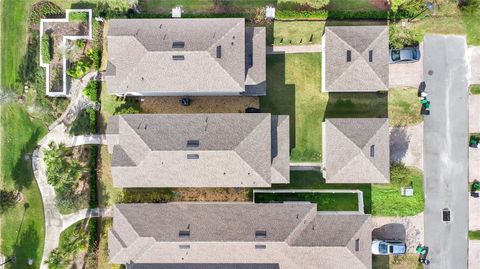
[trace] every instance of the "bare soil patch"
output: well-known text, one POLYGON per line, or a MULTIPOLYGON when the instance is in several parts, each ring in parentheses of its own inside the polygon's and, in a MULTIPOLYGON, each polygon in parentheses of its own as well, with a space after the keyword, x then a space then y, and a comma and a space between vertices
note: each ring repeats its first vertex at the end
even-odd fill
POLYGON ((251 201, 250 196, 250 190, 242 188, 177 188, 171 190, 175 193, 179 195, 174 197, 176 201, 187 201, 216 202, 231 202, 233 201, 238 202, 242 202, 251 201))

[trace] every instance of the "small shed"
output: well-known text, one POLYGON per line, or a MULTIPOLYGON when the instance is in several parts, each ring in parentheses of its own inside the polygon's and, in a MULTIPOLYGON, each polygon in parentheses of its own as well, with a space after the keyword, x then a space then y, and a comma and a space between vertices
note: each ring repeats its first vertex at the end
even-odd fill
POLYGON ((182 10, 183 9, 179 6, 175 6, 177 7, 172 8, 172 18, 181 18, 182 10))

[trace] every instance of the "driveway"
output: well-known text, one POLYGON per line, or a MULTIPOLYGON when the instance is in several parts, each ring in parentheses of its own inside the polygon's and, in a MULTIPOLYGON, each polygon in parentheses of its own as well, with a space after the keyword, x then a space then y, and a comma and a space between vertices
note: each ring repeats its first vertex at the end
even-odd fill
POLYGON ((472 133, 480 133, 480 95, 469 95, 469 132, 472 133))
POLYGON ((472 182, 476 179, 480 181, 480 148, 469 148, 469 181, 472 182))
POLYGON ((423 44, 420 44, 419 49, 420 47, 421 56, 419 61, 414 63, 405 63, 389 64, 389 87, 393 88, 398 87, 413 87, 417 88, 423 80, 423 44))
POLYGON ((471 79, 470 77, 471 84, 480 84, 480 47, 476 46, 478 47, 472 47, 468 48, 469 57, 470 61, 471 69, 471 79))
POLYGON ((424 240, 424 217, 423 213, 417 214, 419 215, 408 217, 372 217, 372 225, 373 229, 372 234, 372 238, 377 239, 391 239, 404 240, 407 245, 407 252, 411 253, 415 253, 415 249, 419 244, 423 244, 424 240))
POLYGON ((480 269, 480 240, 470 240, 469 243, 469 269, 480 269))
POLYGON ((425 243, 429 248, 428 258, 432 263, 426 268, 451 268, 466 269, 468 257, 468 199, 467 195, 468 181, 468 146, 466 142, 468 135, 468 69, 466 39, 461 36, 451 36, 427 35, 424 40, 424 78, 431 103, 431 115, 424 117, 424 164, 425 186, 425 243), (451 219, 448 223, 442 220, 442 211, 445 207, 451 211, 451 219))
POLYGON ((402 127, 394 127, 390 128, 390 162, 401 162, 408 166, 414 166, 423 171, 423 123, 414 126, 402 127))

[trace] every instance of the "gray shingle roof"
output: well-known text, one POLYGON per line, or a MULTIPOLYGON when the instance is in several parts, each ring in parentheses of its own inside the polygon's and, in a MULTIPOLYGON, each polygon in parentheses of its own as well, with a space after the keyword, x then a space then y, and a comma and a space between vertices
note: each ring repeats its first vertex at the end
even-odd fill
POLYGON ((335 119, 331 118, 325 120, 326 142, 326 151, 325 170, 327 183, 388 183, 390 178, 389 145, 389 136, 388 119, 384 118, 359 118, 335 119))
POLYGON ((184 264, 210 263, 215 264, 278 264, 281 269, 348 268, 371 268, 371 220, 369 215, 357 214, 328 214, 316 212, 316 204, 304 203, 267 204, 239 203, 168 203, 166 204, 121 204, 114 206, 114 218, 113 227, 109 234, 109 245, 110 261, 113 263, 184 264), (259 231, 265 231, 266 237, 255 236, 259 231), (180 231, 189 231, 189 236, 180 236, 180 231), (359 250, 356 249, 356 240, 359 240, 359 250), (260 249, 255 245, 262 245, 260 249))
POLYGON ((327 26, 325 29, 325 67, 325 87, 327 91, 336 92, 375 91, 388 88, 389 72, 388 26, 327 26), (347 62, 347 51, 351 51, 351 62, 347 62), (372 62, 369 61, 369 52, 372 51, 372 62))
MULTIPOLYGON (((237 18, 223 19, 114 19, 109 21, 107 40, 108 44, 108 61, 105 79, 107 83, 107 88, 110 93, 122 94, 132 92, 151 95, 237 95, 245 91, 245 83, 250 84, 252 80, 246 78, 246 68, 245 64, 246 52, 246 32, 244 19, 237 18), (182 55, 184 60, 173 60, 176 55, 182 55), (221 52, 217 58, 217 50, 221 52)), ((265 68, 265 55, 257 54, 254 59, 263 65, 263 70, 261 66, 252 71, 252 76, 263 82, 261 78, 262 72, 265 68)), ((261 39, 262 35, 262 28, 255 28, 256 36, 260 37, 252 47, 265 50, 265 31, 263 28, 263 44, 261 39)))
POLYGON ((107 140, 113 155, 111 166, 115 187, 266 187, 273 183, 289 183, 289 129, 288 116, 273 117, 269 114, 262 113, 244 114, 139 114, 112 116, 107 127, 107 140))
POLYGON ((196 263, 198 264, 133 264, 127 265, 127 269, 280 269, 279 264, 225 264, 227 263, 221 264, 214 264, 210 263, 204 264, 196 263))

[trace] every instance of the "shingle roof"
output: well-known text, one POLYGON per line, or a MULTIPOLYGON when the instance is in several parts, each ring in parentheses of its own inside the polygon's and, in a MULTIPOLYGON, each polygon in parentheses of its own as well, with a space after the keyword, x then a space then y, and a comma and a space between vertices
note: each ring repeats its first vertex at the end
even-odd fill
POLYGON ((388 45, 388 26, 327 26, 325 29, 325 67, 325 86, 326 90, 332 92, 336 91, 343 92, 370 91, 375 91, 388 88, 389 72, 388 64, 389 64, 388 56, 389 52, 388 45), (351 51, 351 62, 347 62, 347 51, 351 51), (372 51, 372 62, 369 61, 370 51, 372 51))
POLYGON ((326 136, 326 151, 325 170, 327 183, 388 183, 390 178, 389 159, 389 136, 388 119, 384 118, 359 118, 335 119, 331 118, 325 120, 326 136))
POLYGON ((371 220, 369 215, 357 214, 329 214, 316 212, 316 204, 304 203, 267 204, 239 203, 168 203, 166 204, 121 204, 114 206, 114 217, 113 228, 109 233, 109 244, 110 262, 115 263, 184 264, 210 263, 215 264, 277 264, 283 269, 312 268, 371 268, 371 220), (266 236, 257 236, 261 230, 266 236), (180 231, 185 234, 189 236, 180 236, 180 231), (164 255, 157 255, 160 251, 164 255))
MULTIPOLYGON (((108 61, 105 79, 106 79, 108 92, 120 94, 131 92, 141 93, 147 95, 188 95, 239 94, 245 91, 246 68, 245 63, 245 37, 246 33, 244 19, 238 18, 224 19, 114 19, 109 21, 107 40, 108 44, 108 61), (183 60, 174 60, 174 56, 183 56, 183 60)), ((265 35, 263 30, 263 43, 265 43, 265 35)), ((258 44, 253 45, 261 47, 260 39, 258 44)), ((261 37, 262 28, 258 28, 261 37)), ((261 77, 261 70, 257 72, 261 77)), ((261 57, 255 60, 262 61, 261 57)))
POLYGON ((193 264, 173 264, 133 264, 127 265, 127 269, 280 269, 279 265, 277 264, 228 264, 229 263, 219 264, 206 263, 202 264, 201 263, 193 264))
POLYGON ((289 183, 289 131, 288 116, 273 117, 269 114, 261 113, 244 114, 139 114, 112 116, 107 127, 107 140, 113 155, 111 166, 115 187, 266 187, 273 183, 289 183))

